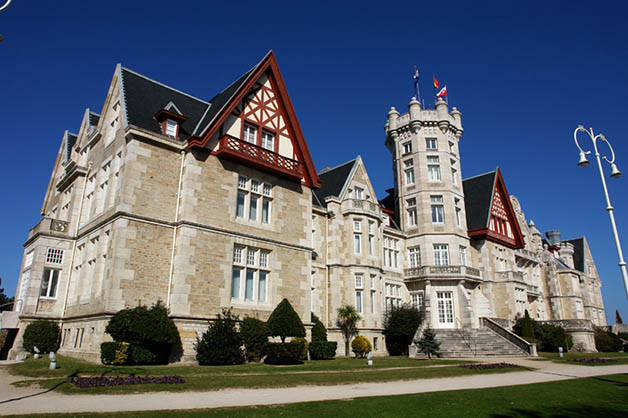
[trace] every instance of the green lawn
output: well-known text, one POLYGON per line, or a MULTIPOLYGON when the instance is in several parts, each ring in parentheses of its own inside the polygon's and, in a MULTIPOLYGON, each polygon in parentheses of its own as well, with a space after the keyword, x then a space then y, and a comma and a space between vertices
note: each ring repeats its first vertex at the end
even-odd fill
MULTIPOLYGON (((20 386, 37 385, 47 389, 52 388, 56 391, 69 394, 85 394, 155 392, 207 391, 234 388, 261 388, 312 385, 329 385, 348 384, 366 382, 386 382, 398 380, 428 379, 432 378, 460 376, 485 373, 505 373, 524 370, 524 368, 481 370, 470 370, 451 365, 440 367, 425 367, 427 361, 406 360, 416 362, 419 366, 412 367, 408 366, 387 369, 382 367, 375 369, 368 368, 364 365, 354 367, 350 359, 343 359, 336 369, 324 371, 305 371, 296 374, 291 368, 282 368, 285 372, 276 371, 269 373, 241 373, 183 374, 186 383, 171 385, 138 385, 86 388, 78 388, 71 384, 67 377, 31 379, 13 383, 20 386)), ((398 359, 389 359, 391 364, 397 363, 398 359)), ((199 366, 188 366, 195 369, 199 366)), ((307 368, 315 365, 306 365, 307 368)))
POLYGON ((208 410, 136 412, 128 413, 100 414, 37 415, 49 417, 83 416, 90 417, 187 417, 311 417, 315 418, 355 416, 366 417, 513 417, 532 417, 539 418, 570 417, 578 418, 601 417, 607 418, 628 416, 628 374, 622 374, 539 384, 483 389, 439 392, 411 395, 377 397, 271 406, 226 408, 208 410))
POLYGON ((373 366, 368 367, 364 359, 340 357, 333 360, 318 360, 308 361, 301 365, 281 366, 274 366, 261 363, 253 363, 231 366, 172 365, 164 366, 108 366, 84 361, 60 355, 57 358, 58 369, 52 371, 48 369, 49 363, 48 358, 32 359, 9 366, 10 374, 39 378, 56 377, 107 375, 113 376, 120 375, 208 375, 264 373, 263 374, 298 372, 351 371, 392 368, 419 368, 438 365, 453 365, 465 363, 472 363, 472 361, 448 360, 436 360, 413 359, 406 357, 374 357, 373 366))
POLYGON ((589 366, 600 366, 624 364, 628 364, 628 353, 619 352, 613 353, 574 353, 572 352, 563 354, 564 358, 560 358, 559 353, 551 353, 543 352, 538 354, 541 358, 557 362, 565 362, 569 364, 589 366), (581 358, 600 358, 616 360, 615 362, 603 363, 579 363, 570 360, 581 358))

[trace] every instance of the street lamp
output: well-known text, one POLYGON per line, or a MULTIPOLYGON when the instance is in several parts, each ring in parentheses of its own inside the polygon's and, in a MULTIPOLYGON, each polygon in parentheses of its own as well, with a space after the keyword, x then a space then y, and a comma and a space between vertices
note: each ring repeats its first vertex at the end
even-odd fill
POLYGON ((577 136, 578 132, 586 132, 592 142, 599 170, 607 204, 606 210, 608 211, 619 259, 619 265, 623 279, 627 296, 628 298, 628 275, 618 234, 613 212, 613 208, 611 204, 601 161, 602 159, 611 166, 611 177, 616 178, 621 177, 621 172, 615 163, 615 154, 611 145, 603 134, 594 135, 593 128, 587 130, 581 124, 574 130, 574 141, 580 152, 578 164, 581 167, 586 167, 589 163, 586 157, 591 151, 584 151, 578 142, 577 136), (611 160, 604 156, 601 159, 597 146, 598 139, 607 144, 611 153, 611 160))

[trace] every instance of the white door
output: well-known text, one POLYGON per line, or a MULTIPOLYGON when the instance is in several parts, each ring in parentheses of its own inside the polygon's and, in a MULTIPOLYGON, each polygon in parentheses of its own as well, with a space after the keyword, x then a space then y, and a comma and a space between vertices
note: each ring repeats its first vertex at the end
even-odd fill
POLYGON ((454 328, 454 320, 453 297, 453 292, 441 292, 437 292, 437 300, 438 314, 439 328, 454 328))

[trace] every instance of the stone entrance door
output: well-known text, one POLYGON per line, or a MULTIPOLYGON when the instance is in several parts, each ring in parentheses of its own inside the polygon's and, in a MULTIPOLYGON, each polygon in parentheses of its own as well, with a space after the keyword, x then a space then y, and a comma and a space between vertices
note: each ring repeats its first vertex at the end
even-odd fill
POLYGON ((453 296, 453 292, 447 291, 437 291, 437 300, 438 316, 439 328, 454 328, 454 319, 453 296))

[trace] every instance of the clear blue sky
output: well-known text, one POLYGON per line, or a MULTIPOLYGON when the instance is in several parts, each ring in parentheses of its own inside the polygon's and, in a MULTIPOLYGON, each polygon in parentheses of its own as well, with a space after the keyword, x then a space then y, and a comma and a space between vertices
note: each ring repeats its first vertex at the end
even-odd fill
POLYGON ((317 169, 333 166, 361 154, 379 198, 392 183, 390 155, 384 146, 384 126, 390 105, 405 112, 412 93, 412 65, 417 64, 421 72, 421 86, 426 104, 432 103, 431 74, 448 85, 451 105, 460 108, 465 132, 461 140, 462 175, 468 177, 500 167, 510 193, 519 197, 528 219, 533 219, 541 230, 560 229, 565 239, 586 235, 600 271, 608 320, 613 323, 616 309, 628 320, 628 306, 596 166, 580 169, 571 133, 579 123, 605 133, 615 148, 624 178, 608 181, 619 229, 628 253, 628 146, 626 141, 628 34, 626 27, 627 7, 624 2, 455 2, 281 2, 254 2, 128 1, 14 1, 0 16, 0 61, 1 135, 0 180, 4 198, 1 206, 0 275, 9 296, 14 294, 27 230, 39 221, 41 204, 64 129, 77 132, 85 107, 100 112, 116 63, 207 100, 259 60, 270 49, 274 49, 317 169))

